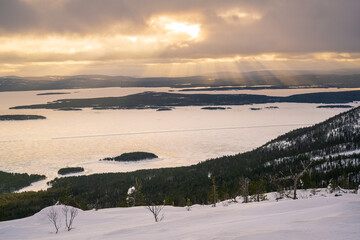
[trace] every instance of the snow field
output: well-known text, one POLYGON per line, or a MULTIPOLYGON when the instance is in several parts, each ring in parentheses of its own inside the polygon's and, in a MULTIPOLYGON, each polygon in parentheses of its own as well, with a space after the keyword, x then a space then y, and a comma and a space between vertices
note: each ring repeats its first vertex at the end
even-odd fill
POLYGON ((57 235, 55 229, 47 218, 47 214, 51 207, 46 208, 33 216, 23 219, 0 222, 0 239, 145 239, 207 239, 276 239, 280 240, 299 239, 360 239, 360 195, 349 193, 335 198, 335 193, 330 194, 324 188, 313 196, 310 191, 299 190, 299 200, 284 199, 277 202, 275 193, 267 193, 269 201, 246 203, 228 203, 228 201, 218 203, 216 208, 206 205, 193 205, 190 212, 184 207, 177 207, 167 206, 163 209, 164 219, 156 224, 151 213, 144 207, 118 208, 83 211, 79 210, 79 214, 74 221, 74 228, 69 232, 65 230, 65 221, 61 211, 62 206, 60 205, 54 207, 60 214, 62 226, 57 235))

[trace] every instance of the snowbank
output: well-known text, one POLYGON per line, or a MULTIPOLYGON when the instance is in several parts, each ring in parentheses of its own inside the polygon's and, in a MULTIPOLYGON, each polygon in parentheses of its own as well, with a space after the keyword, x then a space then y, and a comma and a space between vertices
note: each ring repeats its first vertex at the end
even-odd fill
MULTIPOLYGON (((119 208, 85 211, 80 211, 73 224, 74 228, 69 232, 65 230, 65 223, 62 215, 62 226, 58 234, 55 234, 54 228, 47 219, 47 213, 52 208, 46 208, 33 216, 23 219, 4 222, 0 222, 0 239, 132 239, 207 239, 275 239, 279 240, 300 239, 360 239, 360 195, 348 193, 335 198, 335 193, 329 194, 324 189, 313 195, 314 191, 298 191, 301 199, 295 200, 286 199, 275 202, 276 193, 268 193, 268 201, 247 204, 226 202, 217 204, 216 208, 209 206, 194 205, 189 212, 184 208, 166 206, 163 211, 165 217, 163 221, 155 223, 151 214, 145 207, 119 208)), ((62 205, 53 207, 61 213, 62 205)))

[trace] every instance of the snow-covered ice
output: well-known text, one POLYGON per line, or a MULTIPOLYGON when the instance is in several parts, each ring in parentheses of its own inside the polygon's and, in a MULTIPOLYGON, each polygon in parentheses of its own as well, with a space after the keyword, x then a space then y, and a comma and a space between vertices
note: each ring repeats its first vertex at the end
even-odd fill
MULTIPOLYGON (((47 109, 26 109, 10 110, 9 107, 34 103, 43 103, 61 98, 79 98, 120 96, 152 90, 157 91, 168 91, 168 88, 105 88, 101 89, 78 89, 65 91, 70 93, 65 96, 53 95, 39 96, 35 94, 54 91, 44 91, 6 92, 0 93, 0 114, 38 114, 48 117, 43 121, 17 121, 1 122, 0 127, 0 171, 43 174, 48 178, 23 190, 38 190, 47 188, 46 182, 58 177, 57 171, 64 167, 82 167, 86 170, 81 174, 89 174, 109 172, 125 172, 143 169, 184 166, 198 163, 207 159, 249 151, 293 129, 318 123, 347 109, 319 109, 315 107, 319 104, 303 104, 293 103, 261 104, 255 105, 264 109, 260 111, 252 111, 249 105, 235 106, 225 111, 205 111, 198 107, 182 107, 176 108, 172 111, 158 112, 152 109, 142 110, 95 110, 85 109, 81 111, 55 111, 47 109), (159 156, 158 159, 130 163, 98 161, 103 158, 117 156, 125 152, 142 151, 151 152, 159 156), (274 105, 280 108, 270 110, 265 107, 274 105)), ((310 89, 289 89, 286 94, 293 94, 302 92, 315 91, 310 89)), ((268 90, 265 94, 274 95, 279 95, 279 91, 273 91, 268 90)), ((258 91, 252 91, 253 95, 263 93, 258 91)), ((360 103, 352 103, 353 106, 358 106, 360 103)), ((235 93, 246 93, 240 90, 235 93)), ((328 91, 333 89, 322 89, 328 91)))

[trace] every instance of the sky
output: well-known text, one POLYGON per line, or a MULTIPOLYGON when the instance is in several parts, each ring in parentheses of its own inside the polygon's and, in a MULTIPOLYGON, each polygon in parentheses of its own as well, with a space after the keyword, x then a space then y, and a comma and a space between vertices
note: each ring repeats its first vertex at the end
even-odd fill
POLYGON ((23 76, 94 74, 139 76, 178 76, 199 75, 217 72, 239 72, 269 70, 285 70, 289 71, 310 70, 360 69, 360 0, 354 0, 183 0, 179 1, 163 0, 0 0, 0 76, 14 75, 23 76))

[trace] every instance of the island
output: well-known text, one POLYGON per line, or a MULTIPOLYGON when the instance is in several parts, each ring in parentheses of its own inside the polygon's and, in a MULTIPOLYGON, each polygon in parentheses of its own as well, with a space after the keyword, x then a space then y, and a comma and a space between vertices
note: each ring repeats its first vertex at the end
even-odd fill
POLYGON ((205 110, 226 110, 226 108, 224 107, 203 107, 200 109, 205 110))
POLYGON ((65 167, 67 168, 63 168, 59 169, 58 174, 63 175, 74 173, 84 172, 84 168, 80 167, 65 167))
POLYGON ((33 120, 42 119, 46 119, 46 117, 39 115, 0 115, 0 121, 11 121, 28 120, 33 120))
POLYGON ((172 108, 168 108, 164 107, 165 108, 159 108, 155 111, 169 111, 174 110, 172 108))
POLYGON ((67 94, 71 94, 68 92, 49 92, 47 93, 41 93, 37 94, 38 96, 47 95, 58 95, 67 94))
POLYGON ((106 109, 151 109, 168 108, 190 106, 225 106, 244 105, 255 104, 278 103, 286 102, 291 103, 307 103, 330 104, 348 104, 355 101, 360 101, 360 91, 329 92, 325 92, 298 94, 284 97, 282 96, 272 96, 252 94, 184 94, 161 92, 144 92, 125 96, 117 97, 88 98, 82 99, 61 99, 43 104, 26 105, 12 107, 9 109, 50 109, 73 108, 91 108, 95 110, 106 109))
POLYGON ((132 152, 130 153, 124 153, 119 156, 112 158, 111 157, 105 158, 99 161, 116 161, 127 162, 145 160, 158 158, 158 156, 152 153, 144 152, 132 152))
POLYGON ((279 109, 279 107, 275 106, 267 106, 269 107, 265 107, 265 109, 279 109))
POLYGON ((352 106, 350 105, 319 105, 321 106, 317 106, 317 108, 352 108, 352 106))
POLYGON ((64 108, 60 108, 56 110, 63 111, 83 111, 81 110, 83 109, 79 108, 65 107, 64 108))

